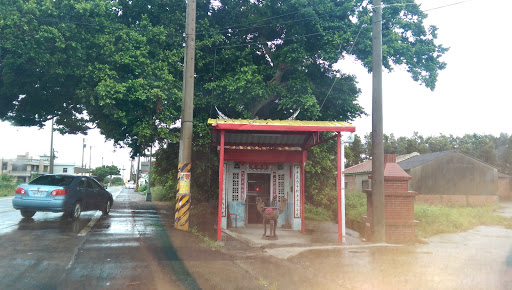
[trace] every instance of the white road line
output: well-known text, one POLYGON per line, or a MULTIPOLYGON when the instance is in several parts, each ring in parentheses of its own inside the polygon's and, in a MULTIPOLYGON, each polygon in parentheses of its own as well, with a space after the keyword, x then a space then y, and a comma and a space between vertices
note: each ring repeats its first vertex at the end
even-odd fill
POLYGON ((1 213, 12 211, 17 211, 13 208, 6 208, 8 209, 4 209, 0 210, 0 214, 1 213))
MULTIPOLYGON (((91 220, 88 224, 77 236, 85 236, 98 220, 101 216, 102 212, 101 211, 97 211, 91 220)), ((114 194, 113 195, 114 200, 116 199, 122 190, 121 188, 119 191, 114 194)))

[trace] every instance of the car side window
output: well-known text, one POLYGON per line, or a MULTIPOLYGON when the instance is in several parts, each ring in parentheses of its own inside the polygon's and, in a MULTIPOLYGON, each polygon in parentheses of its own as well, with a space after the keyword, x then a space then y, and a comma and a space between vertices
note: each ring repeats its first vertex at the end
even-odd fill
POLYGON ((82 189, 86 189, 88 185, 87 178, 81 178, 78 185, 78 188, 82 189))
POLYGON ((103 188, 97 183, 90 179, 88 180, 90 188, 95 189, 93 190, 98 190, 103 188))

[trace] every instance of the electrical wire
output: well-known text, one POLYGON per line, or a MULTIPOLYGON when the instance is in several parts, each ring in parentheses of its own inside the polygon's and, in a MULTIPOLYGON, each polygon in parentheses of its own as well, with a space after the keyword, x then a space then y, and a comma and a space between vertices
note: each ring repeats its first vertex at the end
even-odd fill
MULTIPOLYGON (((452 6, 461 4, 472 1, 473 0, 465 0, 467 1, 462 1, 454 3, 444 5, 424 10, 422 11, 425 12, 440 9, 452 6)), ((319 111, 319 113, 322 108, 327 98, 330 94, 338 78, 334 78, 333 84, 331 86, 329 90, 320 107, 319 111)), ((366 24, 363 24, 360 29, 352 45, 348 54, 350 54, 356 42, 361 30, 365 25, 366 24)), ((415 3, 401 3, 399 4, 392 4, 384 6, 384 8, 388 6, 398 6, 415 4, 418 5, 415 3)), ((381 21, 376 21, 372 22, 372 25, 379 22, 383 22, 385 20, 379 20, 381 21)))

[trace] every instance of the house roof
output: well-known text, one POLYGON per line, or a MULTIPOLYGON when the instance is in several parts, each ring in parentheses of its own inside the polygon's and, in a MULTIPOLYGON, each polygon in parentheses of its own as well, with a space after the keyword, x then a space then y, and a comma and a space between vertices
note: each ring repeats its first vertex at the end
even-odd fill
MULTIPOLYGON (((368 160, 364 162, 353 166, 345 170, 344 173, 347 174, 368 173, 372 171, 372 160, 368 160)), ((399 163, 410 158, 420 155, 418 154, 420 153, 414 152, 413 153, 397 156, 396 160, 398 164, 399 163)))
POLYGON ((436 159, 455 152, 457 152, 453 150, 448 150, 450 151, 446 151, 430 153, 418 155, 407 159, 400 162, 397 162, 403 170, 409 170, 413 168, 417 167, 430 162, 436 159))

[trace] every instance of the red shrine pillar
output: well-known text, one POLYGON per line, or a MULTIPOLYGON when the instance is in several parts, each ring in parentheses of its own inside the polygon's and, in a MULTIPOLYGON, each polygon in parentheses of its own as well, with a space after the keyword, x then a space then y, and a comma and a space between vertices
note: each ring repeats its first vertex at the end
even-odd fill
MULTIPOLYGON (((391 243, 398 243, 416 241, 417 237, 415 228, 418 222, 414 220, 414 199, 417 193, 408 190, 408 182, 412 179, 396 162, 396 156, 387 154, 384 157, 385 165, 384 174, 385 228, 386 242, 391 243)), ((371 195, 373 190, 365 190, 367 198, 367 216, 363 217, 365 224, 365 236, 366 240, 371 240, 372 226, 372 211, 373 207, 371 195)))

